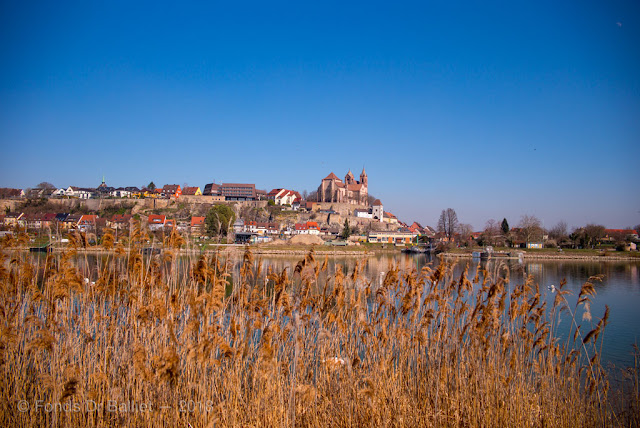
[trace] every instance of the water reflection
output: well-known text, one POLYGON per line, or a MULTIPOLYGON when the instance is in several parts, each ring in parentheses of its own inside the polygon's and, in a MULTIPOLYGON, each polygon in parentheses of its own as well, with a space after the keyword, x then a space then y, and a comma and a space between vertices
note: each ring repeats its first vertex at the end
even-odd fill
MULTIPOLYGON (((471 281, 480 267, 495 275, 502 266, 508 267, 510 278, 510 290, 517 284, 522 284, 529 274, 540 287, 540 292, 551 307, 555 295, 548 287, 553 284, 556 288, 565 280, 565 289, 572 292, 567 298, 572 311, 577 300, 577 296, 583 284, 591 279, 598 294, 591 304, 594 326, 603 315, 607 304, 610 308, 610 319, 604 335, 603 362, 622 366, 633 365, 632 345, 639 343, 640 336, 640 262, 539 261, 523 262, 516 260, 494 260, 484 261, 464 259, 458 261, 454 271, 454 277, 458 278, 464 268, 469 265, 468 276, 471 281), (601 281, 592 278, 601 276, 601 281)), ((402 269, 415 269, 419 271, 425 266, 433 266, 439 263, 438 259, 432 259, 427 255, 394 254, 360 258, 352 257, 331 257, 327 259, 327 271, 322 274, 320 281, 334 274, 339 265, 346 275, 354 271, 357 262, 362 276, 376 285, 381 283, 392 262, 402 269)), ((255 256, 255 263, 261 263, 263 274, 271 268, 275 273, 287 268, 292 276, 296 264, 303 256, 255 256)), ((97 277, 99 267, 104 264, 104 256, 82 256, 77 257, 77 263, 85 276, 94 282, 97 277)), ((186 280, 190 266, 197 258, 180 258, 174 266, 186 280)), ((234 276, 238 275, 242 262, 241 255, 231 259, 234 276)), ((569 331, 568 319, 563 319, 559 325, 569 331)), ((575 318, 581 322, 583 313, 580 309, 575 318)), ((591 329, 588 322, 581 329, 585 332, 591 329)), ((44 258, 38 261, 40 268, 44 268, 44 258)), ((318 255, 319 263, 324 262, 325 258, 318 255)))

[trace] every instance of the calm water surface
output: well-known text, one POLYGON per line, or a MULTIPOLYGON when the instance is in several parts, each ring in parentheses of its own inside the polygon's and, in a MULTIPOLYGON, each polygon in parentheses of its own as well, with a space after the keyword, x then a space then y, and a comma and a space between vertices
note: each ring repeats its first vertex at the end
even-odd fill
MULTIPOLYGON (((510 288, 523 283, 527 275, 532 275, 548 302, 548 307, 552 306, 555 295, 548 288, 551 284, 558 286, 563 279, 567 282, 565 289, 572 292, 567 298, 573 311, 581 286, 591 277, 602 274, 602 281, 594 282, 597 295, 593 298, 591 308, 593 327, 605 313, 605 304, 610 307, 609 323, 605 330, 602 360, 605 365, 614 364, 617 368, 634 365, 634 358, 632 344, 640 344, 640 262, 626 262, 544 261, 526 261, 521 263, 517 260, 500 260, 485 262, 467 259, 459 260, 454 274, 457 279, 467 262, 470 266, 468 276, 472 279, 480 262, 491 272, 495 269, 497 263, 507 263, 510 268, 511 276, 510 288)), ((421 268, 427 265, 433 266, 439 263, 438 259, 432 260, 424 255, 394 254, 359 259, 355 257, 331 257, 327 274, 332 275, 339 264, 345 273, 352 273, 358 259, 363 263, 362 275, 374 282, 381 283, 392 262, 397 264, 402 268, 421 268)), ((264 273, 270 267, 278 272, 287 267, 291 276, 296 263, 304 256, 271 256, 255 257, 262 262, 264 273)), ((558 335, 564 339, 570 327, 570 318, 564 317, 560 323, 558 335)), ((592 328, 588 322, 581 321, 583 311, 579 310, 576 319, 582 323, 581 331, 585 334, 592 328)), ((234 276, 238 274, 242 259, 238 257, 234 262, 234 276)), ((91 265, 96 266, 95 255, 85 260, 91 265)), ((180 264, 187 267, 192 260, 185 259, 180 264)), ((323 261, 324 257, 318 256, 319 261, 323 261)))
MULTIPOLYGON (((604 314, 606 304, 610 307, 609 322, 605 330, 602 357, 603 364, 619 367, 630 366, 634 364, 633 344, 640 344, 640 262, 534 261, 502 260, 483 262, 467 259, 459 260, 454 274, 459 277, 465 265, 469 263, 469 279, 473 278, 479 262, 491 272, 496 267, 496 263, 507 263, 511 273, 511 290, 517 284, 523 284, 527 275, 531 275, 540 286, 541 292, 548 301, 548 307, 552 306, 555 295, 548 287, 553 284, 557 287, 563 279, 567 281, 564 289, 572 292, 567 299, 573 311, 581 286, 593 276, 602 275, 602 281, 593 281, 597 294, 592 300, 591 308, 592 318, 591 324, 582 320, 583 310, 578 310, 576 318, 582 325, 581 329, 584 335, 594 326, 604 314)), ((369 279, 382 281, 391 261, 405 268, 415 267, 419 269, 426 265, 437 265, 439 259, 431 260, 423 255, 410 255, 401 254, 380 256, 366 259, 363 274, 369 279)), ((270 266, 277 271, 290 267, 291 271, 301 256, 290 257, 263 257, 262 262, 265 269, 270 266)), ((334 273, 336 265, 341 265, 346 273, 353 271, 357 258, 351 257, 338 258, 329 258, 329 273, 334 273)), ((559 325, 559 335, 564 339, 569 329, 570 318, 563 317, 559 325)), ((240 261, 235 268, 239 269, 240 261)))

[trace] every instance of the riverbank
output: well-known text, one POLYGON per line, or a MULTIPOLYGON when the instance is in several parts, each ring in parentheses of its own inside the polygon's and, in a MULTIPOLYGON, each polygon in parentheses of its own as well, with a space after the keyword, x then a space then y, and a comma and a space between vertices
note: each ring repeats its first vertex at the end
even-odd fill
MULTIPOLYGON (((258 255, 283 256, 304 256, 312 250, 318 256, 347 257, 368 257, 385 254, 393 254, 400 253, 400 249, 393 247, 382 247, 378 245, 359 245, 339 246, 317 245, 253 245, 249 246, 253 254, 258 255)), ((239 255, 245 252, 246 246, 238 244, 210 244, 202 247, 182 248, 177 252, 181 255, 188 256, 204 254, 208 255, 218 252, 224 255, 239 255)), ((98 246, 93 247, 75 249, 80 254, 112 254, 115 250, 107 250, 98 246)), ((60 253, 70 248, 66 246, 56 246, 50 249, 53 253, 60 253)), ((12 247, 5 250, 28 252, 30 247, 12 247)), ((143 248, 149 252, 161 248, 150 244, 143 248)), ((127 247, 124 252, 129 252, 127 247)))
MULTIPOLYGON (((509 257, 503 253, 499 253, 492 255, 490 259, 494 260, 507 259, 519 259, 521 254, 523 260, 560 260, 603 261, 627 261, 640 262, 640 253, 610 252, 602 252, 594 250, 566 250, 562 252, 555 250, 516 250, 510 252, 509 257)), ((463 250, 442 253, 438 256, 448 258, 473 258, 472 251, 463 250)))

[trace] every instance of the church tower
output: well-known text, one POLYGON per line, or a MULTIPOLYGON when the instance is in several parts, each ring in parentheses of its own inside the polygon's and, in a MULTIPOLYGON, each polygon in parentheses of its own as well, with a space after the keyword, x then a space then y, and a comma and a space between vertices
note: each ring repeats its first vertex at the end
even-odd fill
POLYGON ((362 172, 360 175, 360 185, 361 183, 364 187, 368 187, 368 179, 364 166, 362 172))
POLYGON ((345 182, 347 185, 352 184, 356 184, 356 181, 354 176, 352 172, 349 169, 349 171, 345 177, 345 182))

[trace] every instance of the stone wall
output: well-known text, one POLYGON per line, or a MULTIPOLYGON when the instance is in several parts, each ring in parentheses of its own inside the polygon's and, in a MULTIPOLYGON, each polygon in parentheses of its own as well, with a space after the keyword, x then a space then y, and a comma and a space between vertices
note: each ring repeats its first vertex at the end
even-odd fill
MULTIPOLYGON (((265 208, 268 201, 238 201, 220 202, 214 201, 212 197, 208 196, 182 196, 176 200, 175 198, 167 199, 154 198, 138 199, 90 199, 86 200, 78 199, 49 199, 48 202, 59 207, 61 212, 69 212, 71 209, 83 206, 92 211, 98 211, 106 207, 126 205, 133 205, 132 213, 135 214, 148 209, 162 209, 179 204, 196 205, 212 205, 216 203, 225 203, 240 208, 244 206, 259 207, 265 208)), ((0 199, 0 212, 4 213, 9 206, 9 211, 15 211, 17 207, 26 201, 23 199, 0 199)))

